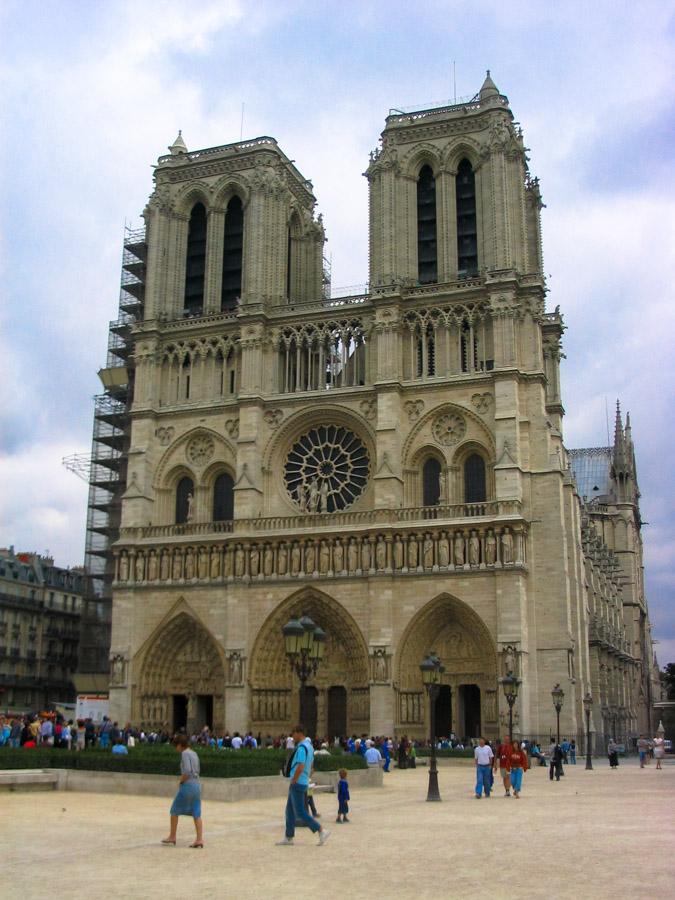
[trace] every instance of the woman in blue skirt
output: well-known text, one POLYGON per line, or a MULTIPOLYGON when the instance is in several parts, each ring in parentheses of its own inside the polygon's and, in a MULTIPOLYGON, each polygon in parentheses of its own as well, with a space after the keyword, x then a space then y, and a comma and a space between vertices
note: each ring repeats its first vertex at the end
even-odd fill
POLYGON ((177 751, 181 753, 181 760, 179 788, 170 810, 170 835, 161 842, 175 846, 178 822, 178 817, 182 815, 193 817, 196 831, 195 841, 188 846, 192 848, 203 848, 203 828, 201 816, 201 788, 199 775, 200 771, 200 764, 198 755, 189 748, 189 742, 186 735, 178 735, 174 741, 177 751))

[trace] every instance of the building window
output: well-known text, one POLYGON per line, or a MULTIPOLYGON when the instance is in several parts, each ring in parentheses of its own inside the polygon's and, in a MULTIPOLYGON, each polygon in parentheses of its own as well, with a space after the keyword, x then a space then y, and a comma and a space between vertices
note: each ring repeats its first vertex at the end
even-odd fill
POLYGON ((417 377, 432 376, 436 374, 435 342, 434 331, 432 326, 427 326, 426 330, 417 340, 417 356, 416 363, 417 377))
POLYGON ((441 497, 441 464, 436 458, 432 457, 425 461, 422 473, 423 501, 423 507, 434 506, 439 504, 441 497))
POLYGON ((464 487, 465 503, 477 503, 486 501, 486 470, 484 458, 476 453, 472 453, 466 460, 464 464, 464 487))
POLYGON ((241 294, 242 288, 243 234, 244 229, 243 210, 241 199, 235 195, 229 202, 226 210, 224 232, 222 285, 221 290, 221 311, 236 311, 241 294))
POLYGON ((436 192, 435 179, 431 168, 426 164, 420 171, 417 183, 417 225, 418 247, 418 281, 422 284, 437 282, 437 244, 436 221, 436 192))
POLYGON ((458 255, 458 275, 463 276, 475 275, 478 269, 475 177, 471 164, 467 159, 463 159, 459 164, 456 181, 457 225, 458 255))
POLYGON ((200 314, 203 309, 205 267, 206 253, 207 220, 205 206, 201 203, 196 203, 190 215, 187 246, 185 294, 184 309, 187 314, 196 315, 200 314))
POLYGON ((213 492, 213 516, 212 521, 229 521, 233 519, 233 512, 234 500, 233 489, 234 485, 233 478, 227 473, 222 473, 215 480, 213 492))
POLYGON ((175 519, 176 524, 181 524, 186 523, 191 512, 192 502, 194 491, 193 481, 188 477, 182 477, 178 483, 176 490, 175 519))

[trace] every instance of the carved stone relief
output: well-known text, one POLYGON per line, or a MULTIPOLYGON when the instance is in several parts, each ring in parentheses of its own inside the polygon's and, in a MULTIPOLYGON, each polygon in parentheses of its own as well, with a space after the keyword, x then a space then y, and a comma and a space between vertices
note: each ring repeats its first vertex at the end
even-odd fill
POLYGON ((210 435, 197 435, 188 442, 186 449, 186 456, 189 462, 196 466, 203 466, 213 457, 215 446, 213 439, 210 435))
POLYGON ((465 436, 467 427, 465 419, 460 414, 451 412, 440 415, 433 421, 432 432, 436 440, 441 444, 445 446, 451 446, 459 442, 465 436))
POLYGON ((155 430, 155 435, 158 439, 161 446, 167 446, 171 441, 173 437, 175 431, 173 426, 169 426, 167 427, 160 427, 155 430))
POLYGON ((404 403, 403 407, 408 417, 410 422, 414 422, 418 420, 424 409, 424 401, 420 400, 414 400, 416 401, 409 400, 404 403))

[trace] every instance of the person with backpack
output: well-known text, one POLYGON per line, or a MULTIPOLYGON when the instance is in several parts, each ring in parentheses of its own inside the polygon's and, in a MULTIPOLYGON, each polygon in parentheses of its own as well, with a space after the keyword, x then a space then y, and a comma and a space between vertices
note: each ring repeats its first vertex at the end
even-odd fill
POLYGON ((293 845, 297 820, 304 822, 311 831, 319 834, 319 846, 324 845, 331 833, 312 817, 306 808, 306 797, 309 784, 309 777, 312 770, 314 753, 312 742, 305 734, 304 725, 298 724, 293 727, 292 736, 295 747, 284 768, 283 774, 290 779, 289 789, 285 815, 286 819, 285 836, 277 845, 282 846, 293 845))

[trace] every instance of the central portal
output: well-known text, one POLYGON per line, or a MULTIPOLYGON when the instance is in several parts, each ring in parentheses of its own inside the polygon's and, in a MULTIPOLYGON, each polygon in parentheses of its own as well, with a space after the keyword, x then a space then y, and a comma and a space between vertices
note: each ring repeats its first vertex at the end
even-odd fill
POLYGON ((452 694, 451 687, 447 685, 441 685, 435 702, 436 706, 435 710, 436 732, 436 737, 449 737, 452 731, 452 694))

